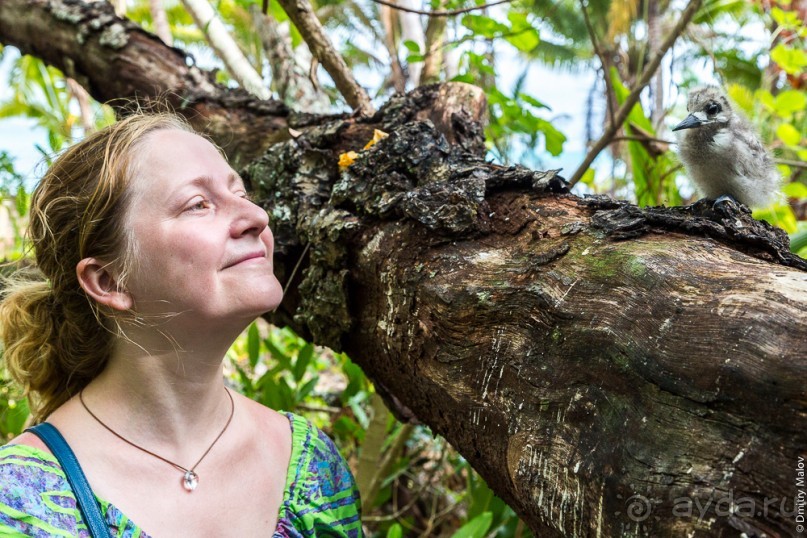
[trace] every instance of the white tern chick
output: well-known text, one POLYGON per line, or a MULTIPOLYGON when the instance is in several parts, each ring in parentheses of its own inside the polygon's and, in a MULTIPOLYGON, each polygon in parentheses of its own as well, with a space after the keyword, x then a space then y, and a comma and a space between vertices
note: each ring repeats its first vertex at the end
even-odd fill
POLYGON ((725 95, 717 87, 707 86, 693 89, 688 96, 687 110, 690 114, 671 130, 679 132, 679 153, 690 177, 704 197, 721 202, 727 196, 748 206, 764 206, 771 202, 778 191, 780 177, 771 156, 760 141, 751 125, 741 114, 734 110, 725 95))

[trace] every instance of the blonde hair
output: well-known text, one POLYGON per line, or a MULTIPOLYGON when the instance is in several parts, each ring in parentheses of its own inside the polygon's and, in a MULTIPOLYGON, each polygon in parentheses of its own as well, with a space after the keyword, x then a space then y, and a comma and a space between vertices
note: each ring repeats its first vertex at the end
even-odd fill
POLYGON ((95 257, 109 264, 114 269, 119 287, 125 288, 126 276, 136 264, 136 242, 126 226, 131 190, 129 185, 136 174, 138 149, 148 134, 165 128, 194 132, 184 120, 173 114, 139 114, 130 116, 89 136, 57 157, 33 193, 28 231, 29 245, 35 256, 36 269, 22 270, 6 281, 0 306, 0 339, 4 343, 3 358, 10 375, 25 389, 35 421, 39 422, 83 388, 104 369, 115 343, 116 321, 83 291, 77 278, 76 267, 82 258, 95 257))

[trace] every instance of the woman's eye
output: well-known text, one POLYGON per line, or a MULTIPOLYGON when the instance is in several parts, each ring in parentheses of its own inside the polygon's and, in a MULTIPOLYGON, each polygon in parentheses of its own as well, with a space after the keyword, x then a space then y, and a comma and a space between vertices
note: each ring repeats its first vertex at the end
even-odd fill
POLYGON ((195 202, 191 205, 186 208, 186 211, 198 211, 206 209, 209 207, 209 202, 203 199, 195 202))

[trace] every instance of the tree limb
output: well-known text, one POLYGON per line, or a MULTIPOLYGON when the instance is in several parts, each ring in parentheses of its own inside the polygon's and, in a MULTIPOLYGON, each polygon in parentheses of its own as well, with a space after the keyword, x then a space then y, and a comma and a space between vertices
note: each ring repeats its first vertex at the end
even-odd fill
POLYGON ((173 40, 169 23, 168 23, 166 11, 164 6, 162 0, 149 0, 149 9, 152 19, 155 33, 166 45, 171 46, 173 45, 173 40))
POLYGON ((431 17, 428 21, 425 32, 425 38, 423 66, 420 76, 420 84, 432 84, 438 82, 443 61, 443 50, 444 36, 447 25, 447 19, 444 17, 431 17))
POLYGON ((314 13, 308 0, 279 0, 279 2, 301 34, 315 58, 319 61, 332 78, 337 88, 349 105, 361 115, 369 116, 374 112, 374 108, 367 93, 356 81, 343 58, 335 49, 319 21, 314 13))
POLYGON ((78 81, 97 101, 108 104, 124 112, 135 101, 146 107, 155 102, 166 104, 184 115, 197 129, 207 132, 215 142, 227 152, 234 166, 239 167, 261 152, 272 143, 289 138, 289 126, 299 128, 307 119, 293 116, 287 107, 279 102, 258 100, 242 90, 227 89, 215 82, 211 74, 196 67, 194 59, 182 51, 168 46, 161 40, 128 20, 117 17, 108 2, 84 2, 76 0, 1 0, 0 5, 0 42, 17 47, 22 53, 35 55, 78 81))
POLYGON ((90 102, 90 96, 82 86, 73 79, 68 77, 66 83, 72 95, 77 101, 79 108, 81 122, 85 135, 92 133, 95 129, 95 120, 90 102))
POLYGON ((396 13, 390 8, 386 6, 382 6, 379 10, 379 16, 383 31, 383 40, 389 56, 391 64, 391 84, 397 93, 405 93, 406 80, 400 60, 398 56, 396 32, 398 19, 396 13))
POLYGON ((649 136, 637 135, 624 135, 622 136, 616 136, 611 139, 610 143, 621 141, 628 141, 651 142, 655 142, 661 144, 671 145, 677 143, 672 141, 653 137, 649 136))
POLYGON ((608 58, 601 47, 594 28, 590 20, 586 0, 581 0, 580 3, 585 25, 587 30, 595 52, 601 63, 606 89, 606 102, 609 112, 608 117, 612 120, 615 116, 615 112, 613 106, 613 101, 616 97, 609 74, 612 63, 608 58))
POLYGON ((807 262, 789 252, 787 235, 738 208, 716 210, 707 202, 684 207, 643 209, 604 197, 583 199, 547 193, 561 186, 553 173, 495 166, 447 144, 427 123, 409 122, 366 151, 347 170, 328 169, 328 135, 339 128, 333 124, 318 135, 311 131, 292 144, 281 144, 249 169, 249 176, 267 202, 279 252, 276 265, 281 281, 306 241, 312 246, 300 279, 292 285, 275 320, 318 342, 343 349, 366 371, 391 410, 402 420, 415 417, 446 437, 538 536, 792 535, 793 467, 807 440, 807 409, 802 382, 807 376, 807 262), (743 510, 727 510, 733 498, 746 504, 743 510))
POLYGON ((323 113, 329 108, 330 103, 325 94, 318 90, 296 58, 289 39, 287 35, 281 33, 278 23, 270 14, 265 14, 255 5, 251 5, 250 12, 254 25, 261 41, 272 71, 272 83, 282 101, 297 109, 312 113, 316 112, 323 113))
POLYGON ((260 75, 251 65, 207 0, 181 0, 183 4, 194 20, 197 26, 201 30, 210 46, 224 63, 228 71, 239 84, 248 91, 261 99, 269 99, 271 95, 260 75))
POLYGON ((774 161, 776 163, 794 167, 803 168, 807 168, 807 162, 801 161, 792 160, 775 158, 774 161))
POLYGON ((387 0, 371 0, 374 2, 397 10, 420 15, 425 15, 431 17, 448 17, 480 10, 499 5, 513 2, 513 0, 498 0, 487 4, 452 10, 438 10, 428 11, 412 9, 387 0))
POLYGON ((611 139, 627 118, 632 108, 638 101, 641 93, 650 81, 666 53, 684 30, 699 8, 702 0, 690 0, 690 1, 673 28, 665 38, 656 54, 653 56, 637 81, 636 85, 611 119, 603 134, 588 152, 583 162, 574 173, 569 181, 570 187, 574 186, 582 177, 585 172, 603 149, 609 145, 611 139))

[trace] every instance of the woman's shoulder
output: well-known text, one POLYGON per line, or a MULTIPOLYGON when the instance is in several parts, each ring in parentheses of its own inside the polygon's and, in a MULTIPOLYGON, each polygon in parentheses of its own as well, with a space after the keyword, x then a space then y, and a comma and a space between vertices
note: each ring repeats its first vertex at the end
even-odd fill
POLYGON ((352 485, 353 479, 347 463, 330 437, 304 417, 291 413, 284 413, 291 425, 292 437, 292 460, 298 479, 310 475, 319 475, 327 468, 332 471, 333 477, 338 484, 346 486, 352 485))
POLYGON ((50 453, 37 447, 27 444, 17 443, 0 446, 0 536, 79 536, 78 521, 79 516, 74 497, 62 469, 50 453))
POLYGON ((292 430, 292 454, 287 481, 287 490, 284 500, 284 520, 308 531, 328 530, 338 536, 361 536, 360 503, 359 494, 349 466, 331 439, 323 432, 303 417, 290 413, 285 413, 292 430))
POLYGON ((4 499, 13 494, 21 488, 37 487, 41 489, 66 484, 66 478, 60 466, 52 455, 46 449, 23 442, 13 442, 0 447, 0 483, 4 486, 0 492, 0 499, 4 499), (18 488, 18 490, 11 490, 12 486, 18 488))

